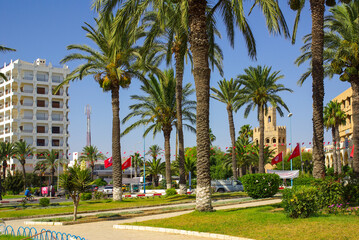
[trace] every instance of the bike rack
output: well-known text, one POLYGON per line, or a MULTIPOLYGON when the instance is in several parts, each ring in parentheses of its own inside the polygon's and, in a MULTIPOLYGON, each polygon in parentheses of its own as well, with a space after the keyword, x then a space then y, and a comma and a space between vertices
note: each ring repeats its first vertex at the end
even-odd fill
POLYGON ((36 228, 32 227, 31 228, 27 227, 23 227, 21 226, 17 229, 16 234, 12 226, 8 225, 5 229, 4 233, 5 235, 18 236, 24 236, 23 240, 27 239, 42 240, 87 240, 83 237, 82 237, 70 234, 60 232, 52 231, 47 229, 43 229, 39 232, 37 232, 36 228))

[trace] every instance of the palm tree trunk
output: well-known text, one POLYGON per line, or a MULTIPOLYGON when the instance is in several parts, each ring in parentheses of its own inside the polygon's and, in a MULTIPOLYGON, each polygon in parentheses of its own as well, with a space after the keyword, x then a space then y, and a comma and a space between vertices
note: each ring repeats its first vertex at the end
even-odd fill
POLYGON ((353 171, 358 177, 359 175, 359 124, 359 76, 356 76, 351 79, 352 93, 352 108, 353 114, 352 112, 353 122, 353 133, 352 138, 355 149, 354 151, 353 162, 352 167, 353 165, 353 171))
POLYGON ((171 126, 165 126, 163 129, 164 136, 165 142, 165 153, 166 171, 166 187, 167 189, 171 188, 172 183, 171 178, 171 172, 170 153, 170 142, 171 126))
POLYGON ((77 219, 77 213, 78 205, 80 197, 81 196, 76 196, 75 194, 71 197, 73 198, 74 210, 73 217, 73 221, 76 221, 77 219))
POLYGON ((5 180, 6 174, 7 164, 7 160, 3 160, 2 166, 3 164, 2 168, 3 166, 3 180, 5 180))
POLYGON ((259 143, 259 161, 258 163, 259 173, 263 173, 265 172, 264 167, 264 106, 262 105, 260 106, 258 106, 259 127, 260 134, 259 143))
POLYGON ((227 105, 227 109, 229 125, 230 134, 232 146, 232 166, 233 178, 236 180, 238 178, 237 169, 237 163, 235 151, 235 127, 234 125, 232 107, 229 105, 227 105))
POLYGON ((323 26, 324 22, 324 10, 325 12, 324 0, 310 0, 310 4, 312 15, 312 44, 311 48, 312 56, 312 76, 313 80, 312 84, 313 112, 313 176, 316 178, 320 178, 324 177, 325 173, 325 162, 323 146, 324 136, 323 106, 324 97, 323 68, 323 58, 324 36, 323 26))
POLYGON ((211 196, 210 155, 209 120, 209 108, 210 72, 208 60, 208 49, 209 51, 208 39, 206 29, 206 0, 188 0, 189 14, 189 19, 190 35, 189 40, 193 57, 193 72, 196 90, 197 108, 197 114, 196 118, 197 126, 196 132, 197 142, 197 177, 196 200, 196 210, 201 211, 212 211, 211 196))
POLYGON ((114 87, 111 91, 113 119, 112 134, 112 150, 113 172, 113 201, 122 201, 122 182, 121 155, 120 134, 119 103, 119 87, 114 82, 114 87))
POLYGON ((138 162, 137 163, 138 159, 136 157, 134 163, 135 167, 135 170, 134 177, 137 178, 137 170, 138 166, 137 168, 138 162))
POLYGON ((54 181, 55 169, 53 166, 51 169, 51 185, 53 186, 54 185, 54 181))
POLYGON ((335 138, 336 137, 335 141, 336 143, 335 145, 337 153, 337 170, 339 175, 343 174, 342 173, 342 164, 340 150, 340 143, 339 145, 340 141, 339 130, 339 126, 336 126, 336 134, 335 138))
POLYGON ((334 174, 338 174, 338 163, 337 156, 336 143, 335 145, 336 139, 335 141, 336 137, 336 128, 333 126, 331 130, 332 130, 332 134, 333 148, 333 164, 334 174))
POLYGON ((24 187, 24 192, 26 189, 26 175, 25 166, 25 162, 21 162, 23 173, 24 187))
MULTIPOLYGON (((175 52, 176 66, 176 100, 177 122, 177 130, 178 136, 179 152, 179 194, 186 194, 187 190, 185 176, 185 170, 184 163, 185 159, 184 152, 184 141, 182 121, 182 96, 183 74, 183 56, 182 59, 179 52, 175 52)), ((176 149, 176 155, 177 153, 177 147, 176 149)))
POLYGON ((96 166, 92 165, 91 166, 91 179, 94 180, 93 176, 94 178, 94 167, 96 166))

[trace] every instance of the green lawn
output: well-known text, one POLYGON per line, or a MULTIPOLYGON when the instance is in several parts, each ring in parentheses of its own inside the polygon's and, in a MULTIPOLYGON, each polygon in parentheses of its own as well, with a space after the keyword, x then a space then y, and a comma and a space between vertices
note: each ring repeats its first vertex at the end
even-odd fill
MULTIPOLYGON (((130 199, 126 198, 121 202, 114 202, 110 200, 81 201, 79 205, 78 212, 89 211, 94 211, 114 209, 147 206, 151 206, 165 204, 171 204, 195 201, 195 195, 178 195, 165 198, 167 197, 134 198, 130 199)), ((56 206, 52 206, 45 209, 38 206, 38 204, 28 204, 29 208, 18 210, 20 209, 9 209, 9 207, 0 208, 0 218, 19 217, 32 216, 56 214, 64 214, 73 212, 73 202, 63 202, 56 206)), ((243 197, 248 196, 244 193, 229 193, 227 194, 217 194, 213 195, 213 199, 218 199, 239 197, 243 197)))
POLYGON ((137 223, 132 223, 129 225, 137 225, 178 229, 223 234, 241 237, 246 237, 258 240, 286 240, 284 239, 296 240, 343 239, 358 239, 359 216, 337 215, 323 215, 306 219, 293 219, 289 218, 281 211, 271 211, 279 206, 265 206, 245 209, 235 209, 218 211, 206 213, 196 212, 171 218, 160 220, 155 220, 137 223))
POLYGON ((4 199, 11 199, 22 198, 25 196, 23 195, 5 195, 1 197, 4 199))
POLYGON ((0 235, 0 240, 20 240, 24 238, 26 237, 21 236, 17 236, 5 235, 0 235))

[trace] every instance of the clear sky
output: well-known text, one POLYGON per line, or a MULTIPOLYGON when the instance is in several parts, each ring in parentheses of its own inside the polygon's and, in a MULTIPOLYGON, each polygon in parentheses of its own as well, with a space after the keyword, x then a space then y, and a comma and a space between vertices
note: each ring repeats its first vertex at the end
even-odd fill
MULTIPOLYGON (((0 0, 0 20, 2 24, 0 38, 0 44, 16 49, 16 52, 2 54, 0 57, 1 63, 19 59, 32 62, 38 58, 43 58, 55 65, 60 65, 60 60, 69 53, 65 48, 70 44, 88 44, 94 47, 86 37, 81 27, 86 22, 94 26, 93 18, 98 15, 90 9, 91 0, 32 1, 20 0, 0 0)), ((307 80, 301 88, 296 83, 300 76, 309 65, 298 67, 293 63, 299 55, 303 36, 311 32, 311 19, 308 1, 306 8, 303 12, 297 35, 297 43, 293 46, 289 40, 279 36, 271 36, 266 29, 264 19, 258 9, 254 10, 248 18, 257 44, 257 61, 251 60, 247 55, 247 51, 242 37, 237 30, 235 41, 235 49, 231 48, 226 37, 225 29, 220 22, 218 27, 222 34, 222 39, 218 41, 224 53, 224 77, 229 79, 243 73, 243 69, 252 66, 263 65, 272 66, 273 71, 280 70, 284 77, 280 82, 295 92, 281 95, 292 113, 292 136, 293 142, 303 142, 309 147, 308 143, 312 141, 312 100, 311 79, 307 80)), ((103 93, 92 77, 88 77, 81 81, 71 82, 69 91, 70 97, 69 108, 70 153, 80 151, 86 144, 86 117, 83 110, 88 103, 92 108, 91 122, 92 143, 105 153, 111 154, 111 140, 112 114, 110 93, 103 93)), ((214 145, 224 148, 230 144, 228 121, 225 105, 211 99, 210 116, 210 125, 216 138, 214 145)), ((139 128, 121 139, 122 155, 127 156, 134 151, 139 151, 143 152, 144 144, 142 136, 143 128, 139 128)), ((129 89, 120 89, 120 118, 124 117, 129 113, 128 106, 134 103, 129 97, 134 94, 139 94, 140 82, 134 79, 129 89)), ((333 80, 325 79, 325 104, 351 86, 347 83, 343 83, 336 76, 333 80)), ((259 125, 256 116, 256 112, 252 112, 246 120, 243 116, 243 108, 234 115, 236 135, 241 125, 248 124, 255 128, 259 125)), ((295 15, 290 9, 286 1, 281 0, 281 6, 291 32, 295 15)), ((163 136, 159 135, 154 138, 150 135, 145 140, 146 149, 153 144, 157 144, 164 148, 163 136)), ((290 140, 288 112, 285 112, 285 117, 277 117, 277 126, 287 126, 287 140, 290 140)), ((196 135, 185 131, 185 147, 196 146, 196 135)), ((194 85, 193 77, 187 65, 184 77, 184 84, 190 82, 194 85)), ((217 81, 222 79, 216 70, 211 75, 211 86, 217 87, 217 81)), ((173 160, 175 146, 175 134, 173 130, 171 146, 173 160)), ((80 62, 73 62, 68 64, 72 71, 80 62)), ((331 141, 331 135, 326 131, 325 142, 331 141)), ((247 13, 249 8, 247 3, 252 1, 245 1, 247 13)), ((122 130, 129 125, 121 125, 122 130)))

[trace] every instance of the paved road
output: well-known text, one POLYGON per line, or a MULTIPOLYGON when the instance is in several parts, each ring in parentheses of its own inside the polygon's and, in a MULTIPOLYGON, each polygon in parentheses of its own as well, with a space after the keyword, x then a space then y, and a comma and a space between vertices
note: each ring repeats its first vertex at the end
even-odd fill
MULTIPOLYGON (((38 231, 44 228, 57 231, 69 233, 81 236, 89 240, 107 240, 111 239, 132 240, 144 239, 149 240, 160 240, 164 239, 179 240, 188 240, 190 236, 165 233, 145 231, 121 230, 114 229, 113 225, 125 223, 138 222, 154 219, 162 219, 177 216, 191 212, 192 211, 183 211, 174 213, 160 214, 133 218, 129 219, 109 221, 93 223, 80 224, 64 226, 35 226, 38 231)), ((257 202, 243 203, 227 206, 215 207, 216 210, 236 208, 243 208, 257 206, 268 205, 281 202, 281 199, 272 199, 257 202)), ((24 226, 24 220, 12 220, 5 223, 12 226, 16 229, 20 226, 24 226)), ((203 240, 208 238, 197 237, 191 236, 190 239, 197 240, 203 240)), ((143 210, 148 208, 140 208, 137 210, 143 210)))

